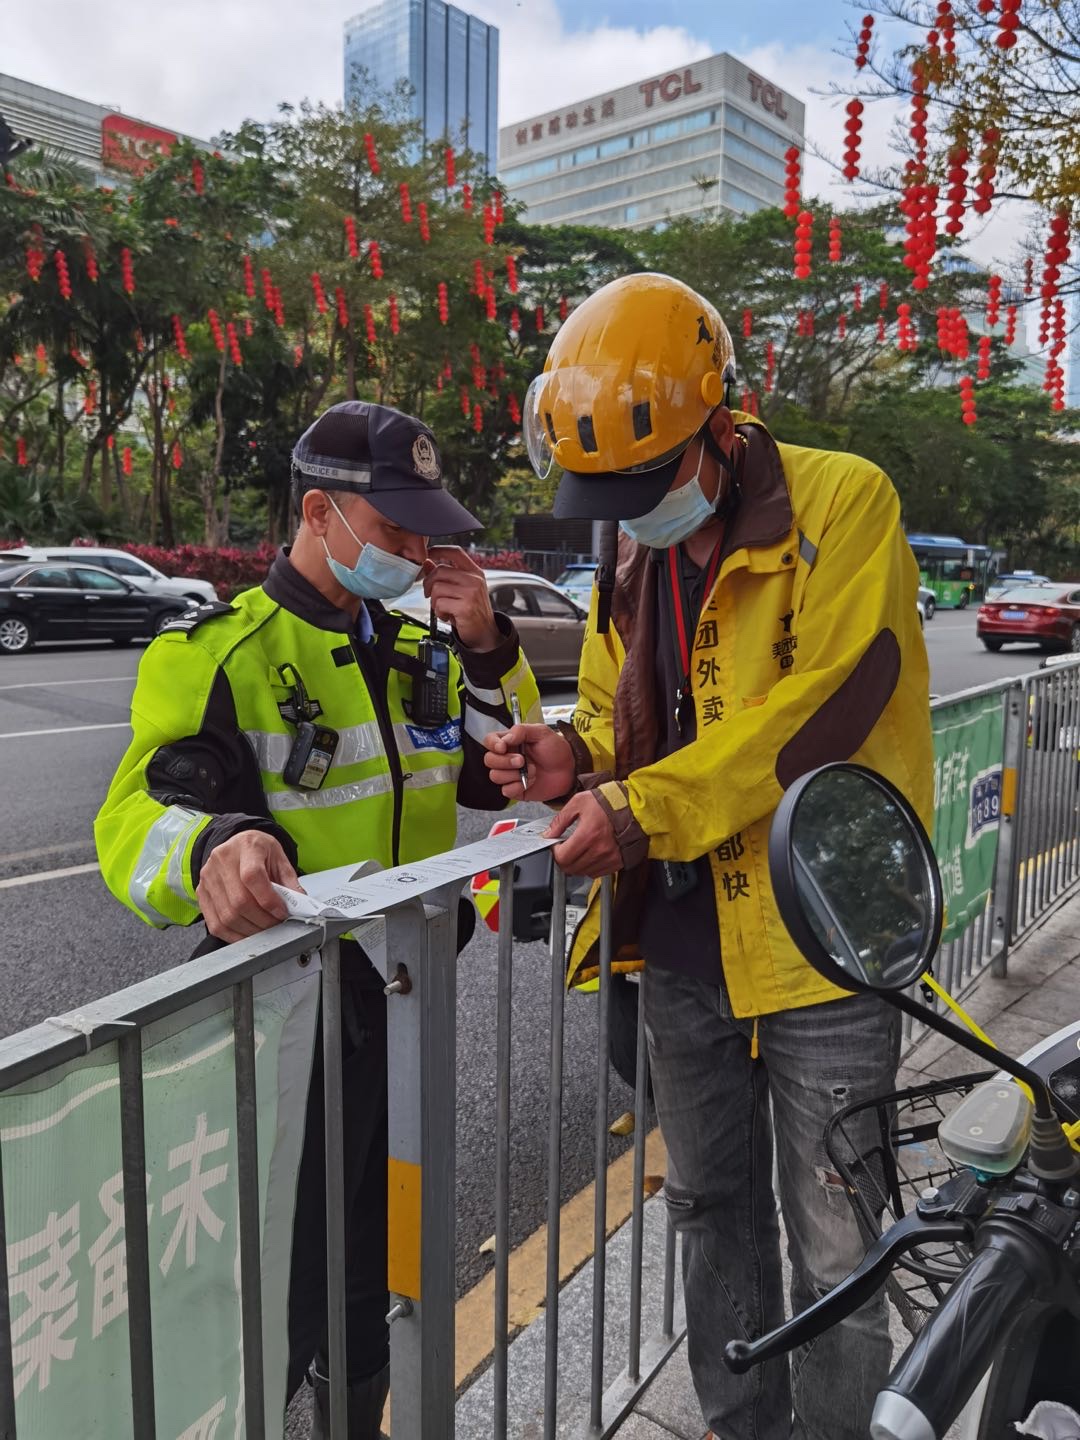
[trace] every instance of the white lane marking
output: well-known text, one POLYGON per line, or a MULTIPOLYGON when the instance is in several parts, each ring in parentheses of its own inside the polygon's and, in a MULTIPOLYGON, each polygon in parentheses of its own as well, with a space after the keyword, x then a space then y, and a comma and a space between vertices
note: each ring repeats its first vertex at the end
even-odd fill
POLYGON ((18 732, 0 732, 0 739, 13 738, 21 738, 119 728, 129 728, 130 721, 98 724, 51 728, 18 732))
POLYGON ((48 855, 70 852, 79 849, 93 848, 94 840, 74 840, 65 843, 33 848, 22 852, 10 852, 0 855, 0 864, 15 863, 48 855))
POLYGON ((56 879, 91 873, 99 870, 99 865, 95 862, 76 866, 63 868, 0 880, 0 889, 13 888, 24 885, 43 882, 56 879))
POLYGON ((99 677, 63 680, 45 680, 33 682, 21 682, 4 685, 0 685, 0 691, 4 691, 25 688, 46 688, 63 685, 73 685, 115 683, 128 680, 133 681, 137 679, 137 675, 124 675, 126 676, 99 677))

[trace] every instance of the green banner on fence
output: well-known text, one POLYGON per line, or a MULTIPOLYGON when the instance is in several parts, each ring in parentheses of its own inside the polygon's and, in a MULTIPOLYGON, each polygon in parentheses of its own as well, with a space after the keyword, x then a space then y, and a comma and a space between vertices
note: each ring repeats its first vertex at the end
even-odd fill
POLYGON ((1002 788, 1004 712, 1001 694, 956 702, 933 712, 935 810, 933 842, 941 872, 945 909, 944 942, 955 940, 984 909, 992 887, 997 853, 1002 788))
MULTIPOLYGON (((114 1043, 0 1097, 0 1123, 18 1440, 115 1440, 132 1432, 117 1048, 114 1043)), ((156 1430, 159 1440, 240 1440, 244 1435, 235 1101, 231 991, 227 991, 144 1030, 143 1063, 156 1430)), ((287 1347, 286 1318, 292 1222, 319 996, 317 965, 303 970, 294 959, 254 978, 267 1435, 281 1437, 287 1347)))

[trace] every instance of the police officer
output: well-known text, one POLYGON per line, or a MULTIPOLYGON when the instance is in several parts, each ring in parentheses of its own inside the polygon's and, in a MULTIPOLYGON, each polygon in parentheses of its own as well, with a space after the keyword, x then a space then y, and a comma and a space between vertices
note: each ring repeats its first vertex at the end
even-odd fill
MULTIPOLYGON (((157 927, 205 920, 209 938, 201 949, 244 939, 286 918, 271 882, 296 888, 302 873, 369 858, 387 866, 414 861, 454 846, 457 803, 488 810, 506 804, 483 765, 483 736, 508 726, 515 694, 521 714, 540 719, 539 693, 510 620, 492 610, 483 573, 461 548, 428 545, 426 537, 478 530, 481 524, 442 488, 440 455, 432 433, 421 422, 387 407, 352 400, 329 408, 302 436, 293 453, 293 488, 300 524, 295 543, 278 555, 265 582, 231 602, 206 605, 170 624, 143 656, 132 706, 133 738, 94 826, 102 873, 116 898, 157 927), (452 645, 386 606, 420 579, 437 617, 452 626, 452 645)), ((386 1006, 380 978, 354 942, 342 943, 349 1419, 350 1440, 375 1440, 388 1388, 386 1248, 386 1006)), ((289 1397, 308 1369, 315 1393, 313 1438, 328 1434, 322 1066, 318 1052, 311 1082, 294 1232, 289 1311, 289 1397)))

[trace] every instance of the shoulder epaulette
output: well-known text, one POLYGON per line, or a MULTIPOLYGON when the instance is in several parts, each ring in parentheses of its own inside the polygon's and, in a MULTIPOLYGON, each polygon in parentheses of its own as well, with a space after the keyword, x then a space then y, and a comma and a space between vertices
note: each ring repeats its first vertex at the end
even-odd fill
POLYGON ((236 614, 237 612, 232 604, 220 601, 211 601, 191 608, 161 627, 158 634, 181 633, 189 634, 205 623, 227 614, 236 614))

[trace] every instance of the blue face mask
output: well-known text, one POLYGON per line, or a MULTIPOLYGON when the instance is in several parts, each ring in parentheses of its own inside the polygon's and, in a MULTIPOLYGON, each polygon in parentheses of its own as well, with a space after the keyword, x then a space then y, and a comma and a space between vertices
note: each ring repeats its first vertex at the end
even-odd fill
POLYGON ((371 544, 360 541, 333 499, 328 495, 331 504, 351 536, 361 547, 356 563, 351 569, 333 558, 324 536, 322 540, 328 565, 334 577, 342 587, 351 593, 366 599, 388 600, 401 596, 414 584, 421 572, 421 566, 371 544))
POLYGON ((687 484, 667 492, 655 507, 640 517, 620 522, 621 529, 634 540, 650 548, 665 549, 682 543, 716 515, 716 502, 707 500, 700 488, 699 478, 706 446, 702 442, 696 474, 687 484))

